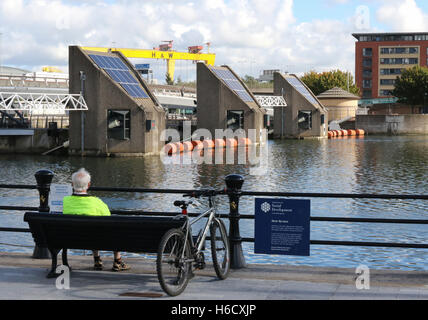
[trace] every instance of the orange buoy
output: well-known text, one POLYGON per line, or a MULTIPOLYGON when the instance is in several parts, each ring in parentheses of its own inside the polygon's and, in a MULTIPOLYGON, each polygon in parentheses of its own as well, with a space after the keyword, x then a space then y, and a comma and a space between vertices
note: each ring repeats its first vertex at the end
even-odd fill
POLYGON ((343 136, 343 132, 340 130, 336 130, 337 134, 338 138, 339 137, 343 136))
POLYGON ((184 147, 182 143, 180 142, 176 142, 172 144, 175 144, 177 148, 177 152, 180 153, 184 151, 184 147))
POLYGON ((216 146, 215 145, 214 141, 210 139, 207 139, 203 141, 203 148, 206 149, 212 149, 216 146))
POLYGON ((348 130, 348 135, 351 136, 356 136, 356 130, 348 130))
POLYGON ((348 136, 348 131, 346 130, 341 130, 342 134, 342 136, 348 136))
POLYGON ((238 138, 238 146, 247 146, 251 144, 251 140, 248 138, 238 138))
POLYGON ((332 131, 328 131, 328 138, 332 138, 333 136, 333 132, 332 131))
POLYGON ((164 146, 164 153, 170 155, 177 153, 177 146, 173 143, 169 143, 164 146))
POLYGON ((193 143, 189 141, 186 141, 182 143, 184 148, 184 152, 189 152, 193 150, 194 148, 194 147, 193 143))
POLYGON ((357 129, 356 132, 356 134, 360 136, 364 136, 365 135, 365 131, 361 129, 357 129))
POLYGON ((226 147, 235 147, 239 144, 238 143, 236 139, 229 138, 225 140, 226 144, 226 147))
POLYGON ((192 142, 193 146, 193 150, 202 150, 203 148, 203 143, 201 141, 197 140, 193 140, 192 142))
POLYGON ((224 148, 226 146, 226 142, 222 139, 215 139, 214 142, 215 144, 215 148, 224 148))
POLYGON ((335 131, 330 131, 332 135, 332 137, 337 137, 337 132, 335 131))

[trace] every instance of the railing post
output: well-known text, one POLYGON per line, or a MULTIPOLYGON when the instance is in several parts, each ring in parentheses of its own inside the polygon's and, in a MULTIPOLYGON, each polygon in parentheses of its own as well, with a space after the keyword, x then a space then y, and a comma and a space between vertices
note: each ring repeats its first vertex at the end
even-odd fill
POLYGON ((243 254, 242 245, 242 239, 240 235, 239 221, 240 219, 239 206, 239 202, 241 194, 241 189, 244 182, 244 178, 240 175, 233 174, 227 176, 225 180, 227 188, 227 195, 229 196, 230 208, 230 214, 229 239, 231 251, 231 268, 236 269, 245 268, 246 266, 245 258, 243 254))
MULTIPOLYGON (((36 172, 35 176, 37 184, 37 189, 39 192, 39 212, 50 212, 49 203, 49 199, 50 187, 54 174, 53 172, 49 170, 44 169, 36 172)), ((35 259, 50 259, 51 256, 47 248, 41 248, 36 245, 34 249, 33 256, 31 256, 35 259)))

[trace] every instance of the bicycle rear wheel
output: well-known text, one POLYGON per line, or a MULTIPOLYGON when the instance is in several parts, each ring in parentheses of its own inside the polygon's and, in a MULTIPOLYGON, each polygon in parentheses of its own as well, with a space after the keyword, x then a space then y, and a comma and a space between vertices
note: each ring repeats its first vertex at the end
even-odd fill
POLYGON ((157 273, 159 282, 163 290, 170 296, 176 296, 184 291, 189 281, 189 274, 191 271, 190 247, 188 241, 185 247, 185 234, 179 229, 171 229, 163 237, 160 243, 157 256, 157 273))
POLYGON ((223 280, 227 278, 230 270, 230 248, 225 226, 222 220, 214 219, 212 223, 210 228, 211 236, 211 249, 213 264, 216 273, 219 279, 223 280))

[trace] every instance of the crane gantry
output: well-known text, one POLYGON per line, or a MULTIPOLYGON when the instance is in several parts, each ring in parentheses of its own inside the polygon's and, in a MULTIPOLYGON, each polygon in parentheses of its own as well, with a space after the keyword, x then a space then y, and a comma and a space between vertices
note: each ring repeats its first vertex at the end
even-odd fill
POLYGON ((161 44, 158 48, 148 49, 115 48, 99 47, 82 47, 83 50, 88 51, 104 52, 119 51, 127 58, 161 59, 166 60, 167 62, 167 72, 171 80, 174 80, 175 66, 175 60, 202 61, 209 65, 213 66, 215 63, 215 54, 211 53, 201 53, 203 46, 193 46, 188 48, 188 52, 183 52, 173 51, 172 46, 173 40, 167 40, 165 44, 161 44))

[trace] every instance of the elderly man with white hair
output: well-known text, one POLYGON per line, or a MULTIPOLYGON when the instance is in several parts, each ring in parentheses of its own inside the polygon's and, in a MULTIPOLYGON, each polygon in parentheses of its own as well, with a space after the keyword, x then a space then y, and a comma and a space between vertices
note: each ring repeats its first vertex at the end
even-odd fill
MULTIPOLYGON (((91 177, 89 173, 83 168, 72 174, 73 195, 71 196, 64 197, 63 202, 63 214, 85 215, 92 216, 110 216, 111 214, 107 205, 100 199, 96 197, 88 195, 87 191, 90 187, 91 177)), ((120 252, 114 252, 114 261, 112 271, 121 271, 130 269, 130 267, 122 261, 120 252)), ((103 270, 103 265, 98 249, 93 251, 94 261, 94 270, 103 270)))

